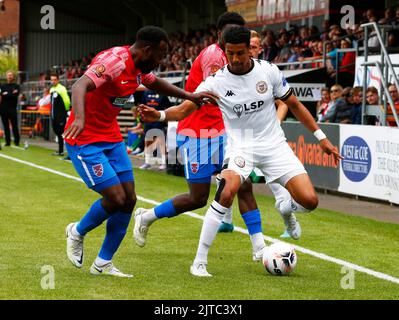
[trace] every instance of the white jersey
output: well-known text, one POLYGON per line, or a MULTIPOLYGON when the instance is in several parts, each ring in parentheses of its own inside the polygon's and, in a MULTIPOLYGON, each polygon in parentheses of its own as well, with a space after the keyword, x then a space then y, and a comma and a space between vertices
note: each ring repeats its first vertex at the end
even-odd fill
POLYGON ((258 150, 269 150, 286 141, 284 133, 280 125, 277 115, 274 100, 287 98, 292 92, 285 78, 277 66, 266 61, 262 60, 254 60, 254 67, 247 73, 243 75, 236 75, 230 72, 227 65, 223 67, 200 84, 195 92, 207 91, 211 91, 219 95, 218 105, 221 109, 228 138, 228 148, 240 149, 255 152, 258 150))

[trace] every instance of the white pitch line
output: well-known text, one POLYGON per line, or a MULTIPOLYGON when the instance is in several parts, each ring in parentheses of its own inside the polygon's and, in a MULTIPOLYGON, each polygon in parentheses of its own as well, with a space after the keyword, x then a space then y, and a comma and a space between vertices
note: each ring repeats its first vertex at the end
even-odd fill
MULTIPOLYGON (((299 252, 310 255, 319 259, 334 263, 343 266, 350 268, 359 272, 367 274, 377 278, 399 284, 399 278, 370 269, 339 259, 299 246, 291 244, 299 252)), ((29 162, 0 153, 0 157, 23 164, 39 169, 70 179, 84 183, 81 178, 71 175, 29 162)), ((154 205, 159 205, 160 202, 150 199, 145 198, 137 195, 138 200, 154 205)), ((197 219, 204 220, 204 217, 193 212, 186 212, 184 214, 197 219)), ((273 243, 276 242, 284 242, 280 240, 273 238, 264 235, 265 240, 273 243)), ((248 234, 247 230, 243 228, 234 226, 234 230, 243 234, 248 234)))

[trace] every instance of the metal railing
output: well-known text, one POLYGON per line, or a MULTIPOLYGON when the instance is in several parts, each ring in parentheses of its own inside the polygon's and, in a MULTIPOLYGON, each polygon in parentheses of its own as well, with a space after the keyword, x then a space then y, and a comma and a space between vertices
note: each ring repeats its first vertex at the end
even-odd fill
POLYGON ((380 90, 384 95, 385 99, 383 99, 384 109, 384 115, 382 121, 383 125, 386 125, 387 104, 387 100, 390 102, 389 106, 391 109, 397 125, 399 127, 399 120, 394 103, 388 91, 388 76, 390 71, 395 86, 399 90, 399 82, 385 45, 386 35, 386 31, 392 29, 396 28, 392 26, 380 26, 375 22, 371 22, 360 25, 364 28, 364 63, 361 65, 364 67, 363 76, 363 90, 362 113, 362 125, 364 122, 364 117, 366 114, 366 100, 367 82, 368 66, 375 66, 379 73, 381 78, 381 85, 380 90), (378 40, 380 49, 381 61, 379 62, 368 62, 369 48, 368 44, 369 28, 373 28, 378 40), (384 31, 382 36, 381 34, 380 27, 384 31))

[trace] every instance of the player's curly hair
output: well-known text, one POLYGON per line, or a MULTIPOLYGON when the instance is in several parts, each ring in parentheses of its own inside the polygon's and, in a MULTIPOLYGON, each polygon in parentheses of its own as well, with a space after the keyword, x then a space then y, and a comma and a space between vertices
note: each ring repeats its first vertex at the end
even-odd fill
POLYGON ((141 46, 157 46, 159 45, 161 41, 166 41, 164 42, 169 43, 168 35, 167 34, 162 28, 155 26, 146 26, 140 29, 139 29, 136 35, 136 43, 141 46))
POLYGON ((250 40, 251 34, 250 29, 246 28, 247 27, 239 26, 241 27, 236 27, 228 28, 223 34, 223 40, 225 44, 229 43, 232 44, 236 44, 245 43, 249 48, 250 44, 250 40))
POLYGON ((219 31, 222 31, 223 29, 226 25, 231 24, 240 26, 244 26, 246 22, 244 18, 239 14, 235 12, 225 12, 218 17, 217 21, 216 26, 219 31))

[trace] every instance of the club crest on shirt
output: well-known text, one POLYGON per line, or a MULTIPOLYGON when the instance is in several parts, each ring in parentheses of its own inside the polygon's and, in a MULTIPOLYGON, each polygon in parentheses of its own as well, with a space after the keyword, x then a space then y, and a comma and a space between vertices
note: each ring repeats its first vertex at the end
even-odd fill
POLYGON ((245 159, 243 157, 239 156, 235 157, 234 161, 236 165, 240 168, 244 168, 245 166, 245 159))
POLYGON ((104 65, 102 64, 100 65, 98 65, 93 71, 99 79, 100 78, 101 78, 103 73, 104 73, 106 69, 104 65))
POLYGON ((237 114, 238 118, 240 118, 243 112, 243 108, 244 109, 242 105, 238 104, 233 107, 233 111, 237 114))
POLYGON ((192 162, 194 163, 190 163, 191 169, 191 171, 195 174, 198 172, 199 168, 199 164, 196 162, 192 162))
POLYGON ((102 164, 98 164, 93 166, 92 167, 93 171, 96 176, 98 177, 102 177, 103 175, 103 166, 102 164))
POLYGON ((256 89, 258 93, 262 94, 266 93, 267 89, 268 89, 267 85, 265 81, 261 81, 256 84, 256 89))
POLYGON ((218 65, 213 65, 212 67, 211 65, 210 74, 213 74, 217 72, 220 68, 218 65))

